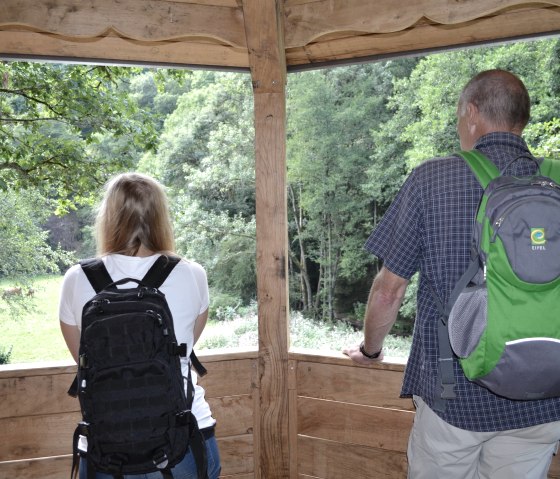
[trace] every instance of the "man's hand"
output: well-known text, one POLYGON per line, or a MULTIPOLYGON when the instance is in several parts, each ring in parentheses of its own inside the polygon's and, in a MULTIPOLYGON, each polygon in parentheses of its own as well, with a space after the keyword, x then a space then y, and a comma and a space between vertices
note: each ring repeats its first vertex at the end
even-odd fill
POLYGON ((366 357, 361 353, 360 348, 360 344, 346 348, 342 351, 345 355, 349 356, 353 361, 359 364, 366 365, 370 365, 382 361, 384 356, 383 350, 378 357, 374 359, 370 359, 366 357))
MULTIPOLYGON (((364 341, 369 347, 382 345, 385 338, 395 322, 409 281, 393 273, 384 266, 383 266, 374 279, 369 295, 364 320, 364 341)), ((384 356, 382 350, 378 357, 373 359, 366 357, 360 350, 360 345, 347 348, 341 351, 358 364, 367 365, 382 361, 384 356)), ((376 351, 371 351, 366 347, 364 353, 373 355, 376 351)))

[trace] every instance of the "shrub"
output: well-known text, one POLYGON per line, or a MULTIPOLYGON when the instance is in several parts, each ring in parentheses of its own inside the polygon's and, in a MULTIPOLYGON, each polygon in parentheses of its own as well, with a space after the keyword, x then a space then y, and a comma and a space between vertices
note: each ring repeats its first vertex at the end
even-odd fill
POLYGON ((9 349, 4 347, 0 347, 0 365, 3 364, 9 364, 11 355, 12 353, 12 346, 10 346, 9 349))
POLYGON ((222 321, 234 319, 237 315, 237 311, 241 304, 241 300, 237 297, 223 292, 212 291, 210 296, 211 298, 209 312, 209 318, 213 320, 222 321))

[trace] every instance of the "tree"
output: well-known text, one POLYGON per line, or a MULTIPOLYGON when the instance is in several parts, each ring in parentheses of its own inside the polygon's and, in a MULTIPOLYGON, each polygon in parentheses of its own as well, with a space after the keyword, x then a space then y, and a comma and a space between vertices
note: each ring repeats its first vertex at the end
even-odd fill
MULTIPOLYGON (((16 191, 36 187, 47 197, 57 200, 62 209, 86 199, 111 173, 134 166, 130 155, 96 155, 95 146, 108 133, 118 142, 126 138, 126 144, 150 148, 153 144, 153 129, 150 121, 145 121, 135 102, 130 100, 122 87, 123 79, 132 74, 133 70, 120 68, 77 66, 40 63, 4 62, 0 64, 1 85, 0 122, 0 189, 16 191)), ((127 151, 121 144, 120 152, 127 151)))
MULTIPOLYGON (((518 75, 524 81, 530 94, 532 103, 531 124, 546 123, 560 116, 560 106, 557 100, 560 89, 560 59, 558 55, 560 48, 560 41, 556 39, 518 43, 493 47, 475 48, 428 56, 422 59, 409 77, 403 79, 397 83, 390 105, 396 114, 390 122, 400 125, 400 128, 394 128, 396 140, 409 145, 406 152, 409 169, 429 158, 446 155, 460 147, 456 131, 456 106, 461 91, 465 84, 478 72, 494 68, 506 69, 518 75)), ((531 135, 526 137, 536 146, 541 140, 531 135)), ((538 126, 535 131, 545 131, 538 126)))
POLYGON ((157 152, 154 157, 145 156, 142 161, 169 186, 178 248, 181 253, 200 262, 207 268, 210 286, 234 297, 236 302, 248 303, 256 295, 255 252, 255 196, 253 111, 250 79, 249 75, 196 72, 189 78, 189 90, 179 97, 175 111, 166 119, 157 152))
POLYGON ((362 247, 371 227, 368 211, 372 200, 364 191, 364 172, 368 167, 373 150, 373 144, 370 131, 384 115, 384 93, 391 85, 391 80, 382 63, 302 74, 291 78, 289 86, 288 111, 288 169, 290 213, 290 233, 294 246, 290 261, 299 270, 301 290, 302 307, 325 319, 334 319, 336 292, 343 279, 357 285, 366 276, 370 259, 362 247))
POLYGON ((19 193, 9 189, 0 192, 0 245, 0 277, 9 277, 18 287, 13 290, 18 295, 3 294, 2 299, 14 304, 20 304, 25 297, 21 289, 22 285, 29 288, 29 278, 35 275, 50 272, 58 272, 61 266, 67 265, 73 259, 71 254, 60 249, 51 247, 48 241, 48 233, 42 227, 52 206, 35 190, 27 190, 19 193))

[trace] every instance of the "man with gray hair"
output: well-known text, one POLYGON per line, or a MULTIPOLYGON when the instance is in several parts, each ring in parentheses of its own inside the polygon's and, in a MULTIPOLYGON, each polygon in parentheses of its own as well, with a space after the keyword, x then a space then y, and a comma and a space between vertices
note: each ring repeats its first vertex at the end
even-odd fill
MULTIPOLYGON (((366 243, 366 249, 384 262, 371 287, 364 323, 364 342, 343 351, 355 362, 368 365, 383 359, 383 342, 395 321, 409 281, 414 273, 420 271, 416 320, 412 345, 401 394, 414 399, 416 414, 408 446, 409 479, 483 478, 492 479, 545 479, 560 436, 560 398, 527 401, 511 400, 496 395, 466 378, 455 357, 453 366, 456 399, 442 399, 439 372, 438 324, 440 317, 432 290, 445 305, 457 281, 469 264, 474 219, 483 190, 464 160, 451 156, 429 160, 413 170, 387 212, 366 243)), ((469 81, 459 99, 457 111, 457 130, 462 150, 478 149, 502 171, 519 176, 535 173, 535 162, 523 159, 510 164, 516 158, 531 154, 521 135, 529 119, 530 101, 526 88, 517 76, 502 70, 489 70, 479 74, 469 81)))

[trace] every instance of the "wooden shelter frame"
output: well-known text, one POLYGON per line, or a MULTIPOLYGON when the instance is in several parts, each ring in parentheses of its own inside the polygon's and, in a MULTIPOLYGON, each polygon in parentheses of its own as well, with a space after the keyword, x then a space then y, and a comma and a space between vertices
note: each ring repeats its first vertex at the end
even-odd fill
POLYGON ((289 308, 287 279, 288 263, 286 180, 286 78, 288 72, 340 63, 369 61, 387 57, 476 44, 555 34, 560 31, 560 0, 523 1, 519 0, 374 0, 2 0, 0 4, 0 58, 153 65, 249 71, 251 76, 254 94, 256 173, 257 269, 259 341, 252 384, 258 393, 254 398, 254 424, 255 478, 312 477, 299 474, 293 460, 298 454, 289 440, 290 430, 297 426, 289 416, 289 406, 292 402, 294 357, 289 355, 289 308))

